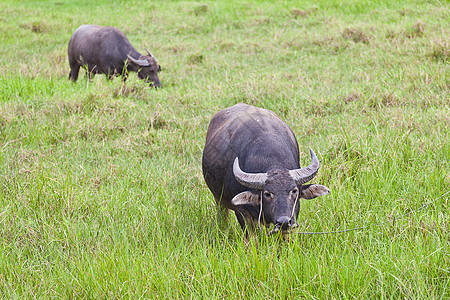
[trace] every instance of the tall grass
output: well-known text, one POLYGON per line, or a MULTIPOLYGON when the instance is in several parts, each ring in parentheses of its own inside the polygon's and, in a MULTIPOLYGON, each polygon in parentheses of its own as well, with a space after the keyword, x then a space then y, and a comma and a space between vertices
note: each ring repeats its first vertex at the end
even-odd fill
POLYGON ((282 1, 205 1, 201 2, 143 1, 4 1, 0 5, 0 152, 0 295, 5 298, 171 298, 289 299, 370 298, 447 299, 450 295, 450 225, 448 196, 440 198, 427 208, 398 219, 450 190, 450 110, 448 96, 448 64, 449 6, 440 1, 282 1), (321 236, 292 233, 289 242, 259 234, 247 245, 232 213, 223 224, 217 221, 213 197, 205 185, 201 172, 201 157, 208 122, 217 111, 240 101, 272 110, 292 127, 300 143, 302 165, 309 164, 308 147, 316 150, 322 166, 314 181, 329 186, 331 195, 301 203, 299 232, 335 231, 370 224, 365 230, 321 236), (149 47, 164 70, 160 74, 164 89, 153 90, 132 74, 126 84, 100 76, 89 82, 83 72, 75 85, 68 81, 67 43, 72 32, 81 24, 111 25, 122 29, 139 52, 149 47))

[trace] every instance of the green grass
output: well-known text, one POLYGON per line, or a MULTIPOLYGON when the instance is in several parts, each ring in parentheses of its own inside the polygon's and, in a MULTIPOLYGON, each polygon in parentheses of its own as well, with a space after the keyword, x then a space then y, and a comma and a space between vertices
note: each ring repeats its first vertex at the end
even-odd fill
POLYGON ((0 2, 0 230, 0 294, 2 298, 161 299, 369 299, 446 299, 450 297, 450 224, 448 195, 404 219, 395 219, 450 191, 449 6, 445 1, 205 1, 199 2, 157 1, 4 1, 0 2), (299 140, 302 166, 309 163, 308 148, 314 148, 322 164, 315 181, 331 188, 331 195, 301 203, 299 231, 330 231, 374 224, 361 231, 321 236, 292 234, 289 243, 261 234, 246 245, 232 213, 225 224, 217 224, 215 204, 201 174, 201 156, 209 121, 216 112, 239 101, 272 110, 290 125, 299 140), (153 91, 133 74, 125 85, 118 78, 109 83, 101 74, 89 83, 82 70, 77 84, 68 81, 67 45, 71 34, 80 24, 111 25, 122 29, 139 52, 149 47, 164 70, 159 75, 165 88, 153 91))

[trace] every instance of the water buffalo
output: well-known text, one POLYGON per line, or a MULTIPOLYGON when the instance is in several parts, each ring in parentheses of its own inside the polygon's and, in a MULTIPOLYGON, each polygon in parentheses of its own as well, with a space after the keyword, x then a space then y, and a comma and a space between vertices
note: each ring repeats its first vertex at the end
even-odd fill
POLYGON ((272 233, 280 230, 284 233, 297 226, 296 220, 300 208, 299 198, 310 199, 329 194, 329 189, 325 186, 318 184, 305 184, 316 176, 319 168, 319 162, 314 152, 310 150, 312 163, 308 166, 300 169, 299 160, 299 148, 295 135, 288 125, 279 118, 271 111, 240 103, 222 110, 213 116, 208 128, 202 160, 202 166, 204 178, 216 201, 220 208, 233 210, 242 229, 246 232, 246 224, 253 228, 255 224, 274 225, 272 233))
POLYGON ((114 76, 122 75, 124 82, 127 78, 127 71, 137 72, 138 77, 152 84, 156 87, 162 86, 157 74, 161 68, 157 63, 155 58, 147 49, 148 55, 141 55, 131 44, 123 32, 116 28, 93 25, 81 25, 73 34, 70 39, 68 47, 68 55, 70 70, 69 78, 75 82, 78 78, 79 70, 81 66, 87 69, 89 76, 93 76, 96 74, 105 74, 110 80, 114 76))

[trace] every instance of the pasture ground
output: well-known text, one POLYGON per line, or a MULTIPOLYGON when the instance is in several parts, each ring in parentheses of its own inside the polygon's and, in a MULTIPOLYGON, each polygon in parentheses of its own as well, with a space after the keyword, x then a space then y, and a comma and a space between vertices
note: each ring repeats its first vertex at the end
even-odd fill
POLYGON ((442 197, 425 209, 396 220, 450 190, 449 6, 447 1, 201 1, 26 1, 4 0, 0 2, 0 291, 2 298, 135 299, 348 299, 450 299, 450 233, 449 196, 442 197), (301 203, 299 231, 330 231, 374 224, 365 230, 324 236, 292 234, 290 242, 260 235, 247 246, 232 214, 224 224, 217 223, 214 201, 201 176, 201 157, 207 126, 216 111, 239 102, 271 109, 292 127, 300 143, 302 165, 309 164, 308 148, 314 148, 322 164, 315 181, 326 185, 333 191, 330 195, 301 203), (67 44, 72 32, 81 24, 111 25, 122 29, 139 52, 148 46, 164 69, 159 76, 165 88, 153 91, 132 73, 126 85, 119 78, 109 82, 100 74, 90 83, 82 70, 77 84, 68 82, 67 44))

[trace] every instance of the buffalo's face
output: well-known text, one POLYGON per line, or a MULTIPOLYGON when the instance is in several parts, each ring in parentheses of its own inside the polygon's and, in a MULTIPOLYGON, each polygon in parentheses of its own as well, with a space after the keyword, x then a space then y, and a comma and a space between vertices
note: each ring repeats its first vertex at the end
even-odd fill
POLYGON ((329 194, 329 189, 323 185, 317 184, 303 185, 316 175, 319 167, 319 163, 315 154, 311 149, 312 162, 308 167, 290 170, 284 169, 274 169, 264 173, 248 173, 241 170, 239 164, 238 158, 235 159, 233 166, 233 173, 236 180, 242 185, 250 189, 241 193, 236 195, 231 201, 238 211, 245 211, 244 215, 262 222, 261 215, 262 215, 266 224, 274 223, 275 227, 272 233, 280 230, 284 231, 297 226, 296 220, 299 210, 299 198, 310 199, 329 194))
POLYGON ((153 86, 157 87, 161 87, 162 85, 159 79, 158 74, 158 73, 161 69, 161 68, 156 61, 154 57, 146 56, 142 56, 140 59, 146 60, 148 62, 148 66, 141 67, 141 68, 138 72, 138 76, 139 78, 144 80, 148 83, 152 83, 153 86))
POLYGON ((268 172, 268 177, 265 183, 264 189, 262 191, 262 207, 264 216, 264 220, 268 223, 273 223, 276 229, 286 230, 297 225, 295 219, 299 210, 299 205, 298 200, 300 191, 295 182, 289 174, 287 170, 276 170, 274 171, 268 172))
POLYGON ((128 60, 128 64, 132 65, 134 70, 136 70, 139 78, 144 80, 152 85, 156 87, 160 87, 162 86, 158 76, 158 73, 161 69, 153 55, 147 50, 149 55, 142 55, 137 59, 136 59, 129 55, 127 55, 128 60))

